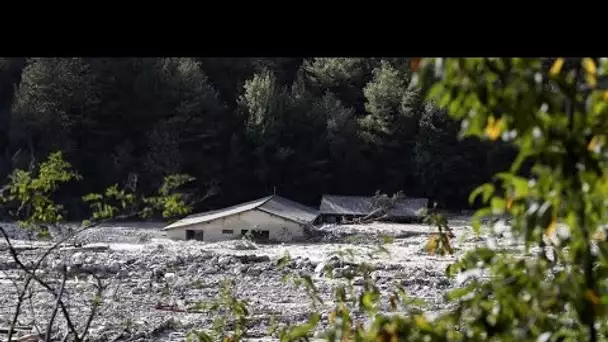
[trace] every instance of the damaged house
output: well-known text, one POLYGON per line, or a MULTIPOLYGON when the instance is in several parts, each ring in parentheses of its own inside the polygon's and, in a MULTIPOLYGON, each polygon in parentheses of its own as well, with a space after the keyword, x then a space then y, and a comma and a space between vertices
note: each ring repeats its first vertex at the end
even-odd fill
POLYGON ((424 198, 408 198, 398 199, 388 207, 376 202, 373 197, 357 196, 323 195, 320 207, 321 215, 323 222, 334 223, 339 223, 344 220, 351 221, 359 218, 372 218, 382 220, 397 222, 413 222, 423 220, 423 209, 427 209, 428 199, 424 198))
POLYGON ((306 227, 315 223, 320 214, 317 210, 276 195, 267 197, 229 207, 188 216, 164 228, 168 237, 173 239, 186 240, 217 241, 235 239, 249 233, 255 240, 284 241, 296 240, 304 236, 306 227))

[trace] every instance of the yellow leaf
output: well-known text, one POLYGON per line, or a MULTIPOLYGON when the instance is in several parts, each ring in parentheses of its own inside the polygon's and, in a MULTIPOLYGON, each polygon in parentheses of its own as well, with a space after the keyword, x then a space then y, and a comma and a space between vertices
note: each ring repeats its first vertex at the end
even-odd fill
POLYGON ((490 139, 494 141, 495 140, 499 137, 502 132, 503 126, 503 119, 501 118, 497 120, 492 116, 490 116, 487 125, 485 129, 485 135, 490 139))
POLYGON ((601 300, 594 290, 590 289, 587 289, 586 293, 585 291, 585 297, 591 302, 595 305, 599 305, 601 302, 601 300))
POLYGON ((596 152, 603 146, 605 138, 603 137, 605 136, 597 135, 595 137, 594 135, 588 144, 587 148, 589 151, 596 152))
POLYGON ((427 320, 422 316, 420 315, 415 315, 414 318, 414 320, 416 324, 419 328, 427 330, 431 329, 431 327, 427 320))
POLYGON ((603 96, 603 100, 607 102, 608 102, 608 90, 606 90, 605 92, 604 90, 603 96))
POLYGON ((592 58, 585 58, 582 60, 582 64, 587 73, 595 75, 597 72, 597 68, 595 62, 592 58))
POLYGON ((585 78, 587 83, 591 88, 595 88, 597 84, 597 79, 595 75, 596 74, 589 74, 589 73, 585 75, 585 78))
POLYGON ((545 235, 548 236, 552 235, 555 231, 557 226, 557 220, 555 216, 554 216, 551 222, 545 231, 545 235))
POLYGON ((396 333, 397 328, 395 323, 393 322, 385 326, 385 331, 391 335, 396 333))
POLYGON ((429 239, 425 247, 426 252, 432 255, 435 254, 436 251, 438 246, 438 238, 436 235, 432 235, 429 239))
POLYGON ((558 58, 554 63, 551 68, 550 70, 550 74, 554 76, 559 74, 563 66, 565 61, 564 58, 558 58))
POLYGON ((506 209, 509 210, 511 209, 513 200, 511 198, 507 198, 506 203, 506 209))

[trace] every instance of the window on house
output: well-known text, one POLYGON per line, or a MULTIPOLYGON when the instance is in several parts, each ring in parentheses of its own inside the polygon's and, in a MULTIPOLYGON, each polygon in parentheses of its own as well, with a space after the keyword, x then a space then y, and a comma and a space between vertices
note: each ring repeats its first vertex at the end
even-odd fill
POLYGON ((222 229, 222 234, 233 234, 234 232, 233 230, 229 229, 224 229, 223 231, 222 229))
POLYGON ((267 230, 253 230, 252 233, 254 240, 259 241, 268 241, 269 239, 269 231, 267 230))
POLYGON ((194 240, 203 241, 204 239, 204 231, 200 230, 186 230, 186 240, 194 240))

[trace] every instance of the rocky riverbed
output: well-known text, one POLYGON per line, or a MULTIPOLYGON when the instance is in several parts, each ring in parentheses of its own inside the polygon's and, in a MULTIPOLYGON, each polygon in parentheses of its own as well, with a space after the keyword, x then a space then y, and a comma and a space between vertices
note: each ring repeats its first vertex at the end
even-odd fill
MULTIPOLYGON (((449 256, 431 256, 423 250, 429 235, 434 229, 422 224, 386 224, 376 223, 364 225, 326 226, 319 228, 320 234, 313 242, 292 244, 256 244, 242 240, 213 243, 167 240, 158 225, 144 224, 116 225, 93 229, 79 235, 77 245, 63 245, 43 260, 37 274, 58 291, 62 280, 61 272, 65 267, 68 275, 65 285, 64 300, 77 330, 81 332, 88 319, 93 301, 99 304, 90 327, 89 338, 95 341, 183 341, 191 328, 209 328, 216 316, 198 305, 218 298, 222 281, 233 279, 233 294, 248 303, 250 313, 247 336, 252 339, 265 337, 273 316, 281 323, 298 324, 306 321, 311 311, 311 300, 303 289, 282 280, 285 273, 309 275, 315 283, 324 302, 321 330, 326 324, 332 301, 332 291, 356 265, 365 262, 373 266, 372 278, 386 296, 398 285, 404 286, 408 296, 425 300, 424 310, 432 314, 446 308, 442 294, 458 285, 444 275, 446 267, 474 245, 487 242, 473 234, 465 218, 454 218, 450 221, 455 234, 453 241, 457 254, 449 256), (377 253, 378 245, 384 236, 392 236, 394 240, 384 245, 389 254, 377 253), (288 253, 292 259, 284 269, 279 269, 276 262, 288 253), (332 279, 325 276, 325 265, 333 266, 332 279), (342 252, 348 252, 347 263, 338 255, 342 252), (100 297, 96 299, 99 283, 104 287, 100 297)), ((5 242, 0 247, 0 327, 9 327, 19 293, 14 286, 22 287, 25 277, 11 258, 5 242)), ((35 333, 37 325, 43 331, 55 303, 53 296, 37 284, 25 298, 18 321, 19 335, 35 333)), ((26 236, 14 229, 8 229, 14 239, 13 243, 24 263, 32 263, 53 243, 23 240, 26 236)), ((66 323, 59 312, 55 324, 54 334, 61 335, 66 331, 66 323)))

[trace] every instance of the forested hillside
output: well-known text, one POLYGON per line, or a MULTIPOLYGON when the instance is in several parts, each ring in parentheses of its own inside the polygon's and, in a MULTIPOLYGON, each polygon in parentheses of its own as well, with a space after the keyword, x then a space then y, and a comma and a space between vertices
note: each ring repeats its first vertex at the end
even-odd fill
POLYGON ((76 215, 85 215, 76 204, 83 194, 99 191, 114 183, 129 186, 144 194, 157 187, 166 174, 185 173, 197 178, 190 188, 201 195, 214 187, 216 194, 200 204, 200 210, 276 193, 315 206, 323 193, 371 195, 377 190, 391 194, 400 190, 410 196, 425 196, 447 208, 466 208, 468 192, 508 165, 512 152, 503 147, 491 147, 477 140, 458 141, 457 134, 460 127, 430 103, 425 103, 414 88, 409 87, 410 63, 406 58, 0 58, 0 176, 3 180, 14 168, 26 168, 44 159, 50 152, 61 150, 84 179, 63 189, 59 199, 76 215))

